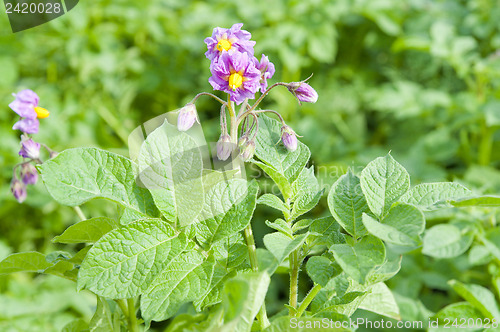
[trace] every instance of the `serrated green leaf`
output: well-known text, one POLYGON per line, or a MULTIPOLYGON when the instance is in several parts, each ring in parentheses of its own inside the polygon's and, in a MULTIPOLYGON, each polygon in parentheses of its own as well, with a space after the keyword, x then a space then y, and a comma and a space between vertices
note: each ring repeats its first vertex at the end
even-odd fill
POLYGON ((322 256, 311 256, 307 262, 306 267, 307 274, 308 274, 312 281, 324 287, 325 287, 330 280, 331 279, 343 271, 336 269, 332 261, 326 257, 322 256))
POLYGON ((368 205, 373 213, 382 218, 388 211, 394 202, 395 202, 408 191, 410 184, 410 180, 408 172, 389 154, 384 157, 380 157, 369 163, 361 173, 360 184, 368 205))
POLYGON ((448 283, 458 294, 476 308, 486 317, 493 319, 500 320, 500 313, 498 305, 496 301, 495 297, 491 291, 484 287, 478 285, 472 284, 465 284, 460 282, 456 280, 450 280, 448 283))
POLYGON ((109 232, 117 227, 117 223, 114 219, 105 217, 97 217, 93 218, 79 222, 67 228, 64 233, 60 235, 55 237, 51 242, 60 243, 93 243, 100 239, 103 235, 109 232))
POLYGON ((423 254, 437 258, 449 258, 456 257, 464 253, 470 246, 474 236, 468 232, 466 233, 456 226, 452 224, 440 224, 435 226, 434 226, 426 231, 423 240, 423 247, 422 252, 423 254))
POLYGON ((285 220, 279 218, 272 222, 266 220, 266 225, 271 228, 276 230, 292 238, 292 230, 290 226, 285 220))
POLYGON ((500 205, 500 196, 495 196, 489 195, 491 196, 485 196, 465 198, 466 199, 452 201, 450 202, 453 206, 460 207, 476 206, 483 207, 499 207, 500 205))
POLYGON ((281 199, 274 195, 270 194, 264 194, 259 197, 257 201, 257 204, 262 204, 271 207, 280 211, 288 215, 289 211, 289 210, 281 199))
POLYGON ((301 234, 297 236, 293 239, 281 233, 277 232, 276 233, 266 234, 263 240, 266 247, 271 253, 275 256, 279 263, 283 262, 287 258, 290 253, 298 248, 302 245, 309 234, 307 233, 301 234))
POLYGON ((130 298, 141 294, 150 284, 153 279, 174 259, 181 254, 188 244, 185 234, 177 234, 170 226, 160 219, 151 219, 136 222, 110 232, 101 238, 88 252, 80 268, 77 285, 78 289, 86 288, 98 295, 112 299, 123 298, 130 298))
POLYGON ((340 225, 351 235, 356 238, 365 235, 366 231, 362 221, 362 214, 369 212, 368 205, 360 186, 360 179, 349 170, 346 174, 342 175, 334 184, 331 189, 328 196, 328 205, 332 214, 340 225))
POLYGON ((368 293, 361 303, 359 308, 377 313, 377 314, 381 315, 398 320, 401 320, 401 318, 398 305, 392 293, 385 283, 381 282, 373 285, 370 289, 368 293))
POLYGON ((364 284, 366 276, 378 265, 384 264, 385 256, 385 248, 383 243, 377 238, 373 236, 367 235, 359 241, 355 243, 343 244, 333 244, 330 248, 337 262, 349 276, 361 284, 364 284))
POLYGON ((206 195, 203 210, 199 217, 201 219, 195 224, 196 232, 196 237, 200 244, 208 248, 214 243, 230 236, 242 230, 249 224, 256 205, 256 198, 258 191, 258 186, 256 181, 247 182, 241 179, 233 179, 226 182, 221 182, 214 186, 206 195))
POLYGON ((77 148, 63 151, 56 157, 45 162, 37 167, 47 188, 54 199, 63 205, 74 206, 80 205, 94 198, 104 198, 114 201, 144 217, 158 217, 158 211, 148 190, 137 186, 134 171, 135 166, 128 158, 95 148, 77 148))
POLYGON ((47 262, 45 255, 38 252, 25 252, 21 253, 15 253, 8 256, 0 262, 0 274, 7 274, 17 272, 34 272, 41 273, 52 265, 51 263, 47 262))
POLYGON ((293 206, 290 219, 293 220, 297 219, 300 216, 308 212, 315 207, 318 203, 323 193, 323 190, 316 192, 306 192, 298 196, 298 197, 293 204, 293 206))
POLYGON ((386 216, 379 222, 373 218, 366 214, 363 214, 363 222, 367 230, 372 234, 384 241, 394 244, 404 246, 417 246, 420 244, 421 240, 419 235, 425 230, 425 221, 423 213, 413 205, 401 203, 396 205, 391 208, 386 216))
POLYGON ((250 331, 253 322, 264 301, 270 281, 269 275, 265 272, 256 273, 252 272, 239 275, 227 281, 224 287, 223 300, 222 304, 224 309, 224 325, 220 327, 220 332, 237 332, 250 331))
POLYGON ((185 226, 191 223, 202 210, 204 197, 203 193, 202 172, 203 163, 200 149, 194 139, 186 133, 178 131, 176 127, 165 121, 164 124, 149 134, 141 147, 138 158, 138 178, 151 193, 157 207, 167 219, 173 221, 178 220, 181 226, 185 226))
POLYGON ((472 193, 470 190, 458 183, 446 182, 439 183, 428 183, 420 184, 414 187, 399 199, 401 202, 405 202, 416 206, 425 210, 432 210, 439 207, 439 203, 444 203, 445 201, 468 196, 472 193))
POLYGON ((173 316, 178 310, 182 304, 193 301, 201 297, 209 286, 212 278, 214 266, 214 261, 212 256, 207 259, 200 253, 196 251, 189 251, 178 256, 168 264, 158 276, 150 283, 148 288, 141 297, 141 302, 140 306, 143 318, 147 321, 160 321, 165 320, 173 316))

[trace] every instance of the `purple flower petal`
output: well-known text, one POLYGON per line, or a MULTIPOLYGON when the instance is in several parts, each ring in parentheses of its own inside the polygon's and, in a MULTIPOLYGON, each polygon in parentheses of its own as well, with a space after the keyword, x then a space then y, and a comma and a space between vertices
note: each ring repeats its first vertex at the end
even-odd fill
POLYGON ((236 51, 253 55, 254 51, 253 49, 255 42, 250 40, 251 34, 247 31, 241 29, 244 23, 235 23, 230 29, 226 29, 218 27, 213 30, 212 36, 205 39, 204 42, 206 43, 208 51, 204 54, 208 59, 214 62, 217 62, 224 51, 231 53, 236 51), (218 44, 221 43, 230 48, 226 49, 218 49, 218 44))
POLYGON ((24 158, 37 159, 40 157, 40 144, 36 142, 35 142, 30 138, 31 139, 23 140, 21 143, 21 148, 18 154, 24 158))
POLYGON ((12 129, 16 130, 20 130, 25 133, 30 134, 35 134, 38 132, 39 128, 39 122, 37 118, 24 118, 19 121, 15 123, 12 129))
POLYGON ((27 185, 30 184, 32 185, 37 184, 36 183, 38 179, 38 175, 36 167, 29 163, 28 164, 24 164, 22 165, 21 174, 21 178, 23 183, 27 185))

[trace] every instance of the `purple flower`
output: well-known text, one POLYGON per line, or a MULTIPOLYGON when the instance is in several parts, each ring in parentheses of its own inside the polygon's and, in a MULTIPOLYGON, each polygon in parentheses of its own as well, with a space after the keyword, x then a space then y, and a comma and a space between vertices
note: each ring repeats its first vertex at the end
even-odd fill
POLYGON ((304 82, 292 82, 287 85, 288 90, 298 99, 300 105, 300 102, 307 102, 314 103, 318 100, 318 95, 316 91, 308 84, 304 82))
POLYGON ((227 52, 223 52, 218 62, 212 62, 210 69, 212 75, 209 79, 209 82, 215 90, 223 91, 230 94, 230 100, 236 102, 239 106, 246 98, 253 99, 259 88, 261 73, 257 68, 247 53, 235 52, 231 55, 227 52))
POLYGON ((240 156, 243 161, 247 161, 252 158, 255 152, 256 148, 255 142, 252 140, 247 142, 246 143, 241 149, 240 147, 240 156))
POLYGON ((31 90, 27 89, 21 91, 18 93, 12 95, 16 98, 11 104, 10 102, 9 106, 12 110, 22 117, 27 118, 33 119, 37 117, 37 113, 36 113, 34 108, 38 106, 39 98, 37 94, 31 90))
POLYGON ((18 154, 24 158, 37 159, 38 159, 40 155, 40 144, 35 142, 30 138, 31 139, 23 140, 21 143, 21 148, 18 154))
POLYGON ((25 133, 30 134, 35 134, 38 132, 39 128, 39 122, 37 118, 36 117, 34 118, 24 118, 15 123, 12 129, 16 130, 20 130, 25 133))
POLYGON ((23 183, 27 185, 30 184, 35 185, 38 179, 38 175, 36 167, 30 163, 27 163, 22 165, 21 172, 21 178, 23 183))
POLYGON ((288 150, 292 152, 296 150, 297 148, 298 142, 297 137, 295 133, 292 128, 287 125, 284 125, 281 129, 282 136, 281 137, 282 141, 284 145, 288 150))
POLYGON ((253 48, 256 42, 250 40, 251 34, 247 31, 241 29, 244 23, 239 23, 233 25, 230 29, 226 29, 218 27, 214 28, 212 36, 205 39, 204 41, 207 45, 208 50, 205 54, 208 59, 216 62, 223 52, 228 52, 231 54, 236 51, 253 55, 254 51, 253 48))
POLYGON ((217 152, 217 156, 219 160, 224 161, 228 159, 231 154, 233 150, 233 144, 229 135, 225 134, 224 134, 222 135, 221 135, 216 145, 217 152))
POLYGON ((254 57, 253 59, 256 67, 261 73, 260 82, 260 88, 262 93, 266 92, 267 86, 267 79, 271 79, 275 72, 275 68, 274 64, 269 61, 268 57, 263 54, 262 55, 261 59, 259 64, 258 59, 254 57))
POLYGON ((195 105, 191 103, 187 103, 184 107, 180 109, 178 116, 177 123, 177 127, 179 131, 186 131, 190 129, 194 124, 197 120, 197 114, 195 105))
POLYGON ((19 203, 21 203, 26 199, 27 195, 26 185, 21 182, 17 179, 13 179, 11 183, 11 191, 13 195, 19 203))

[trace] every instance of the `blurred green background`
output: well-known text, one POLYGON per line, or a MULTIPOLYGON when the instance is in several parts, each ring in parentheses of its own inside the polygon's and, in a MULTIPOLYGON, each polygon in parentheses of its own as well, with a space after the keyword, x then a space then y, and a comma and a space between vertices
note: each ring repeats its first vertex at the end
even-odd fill
MULTIPOLYGON (((279 111, 310 148, 317 175, 324 185, 332 184, 350 165, 357 172, 371 160, 389 152, 410 171, 412 182, 457 180, 479 193, 500 193, 500 183, 500 32, 500 0, 310 0, 182 1, 164 0, 132 1, 128 0, 82 1, 68 14, 41 26, 12 35, 6 14, 0 14, 0 258, 12 252, 35 250, 46 252, 57 250, 74 251, 79 248, 52 244, 49 240, 79 219, 70 208, 58 206, 48 195, 42 183, 30 188, 28 200, 20 206, 11 196, 9 189, 13 166, 19 162, 19 133, 11 130, 17 116, 6 106, 14 99, 10 94, 29 87, 40 95, 40 106, 51 110, 51 116, 41 121, 40 132, 34 138, 59 151, 76 146, 96 146, 126 155, 128 134, 144 121, 181 107, 199 92, 212 90, 207 80, 210 75, 204 40, 216 26, 227 27, 242 21, 256 42, 256 56, 265 53, 276 66, 276 73, 270 82, 302 80, 314 73, 310 83, 319 93, 318 103, 300 106, 285 88, 273 90, 261 106, 279 111)), ((74 317, 88 319, 92 316, 93 297, 84 292, 76 293, 73 285, 52 277, 18 274, 0 277, 0 309, 0 328, 6 331, 58 331, 74 317)), ((450 278, 490 285, 489 273, 484 265, 472 266, 464 253, 462 258, 439 261, 418 255, 404 257, 402 273, 390 283, 405 319, 424 316, 456 300, 445 282, 450 278)), ((218 138, 219 106, 211 100, 202 98, 197 106, 207 139, 213 141, 218 138)), ((493 212, 480 210, 429 217, 428 225, 453 219, 490 220, 493 212)), ((116 215, 116 206, 107 202, 94 200, 83 207, 86 216, 116 215)), ((268 307, 271 313, 281 307, 286 286, 285 276, 282 284, 275 282, 271 289, 268 307)), ((257 237, 269 231, 262 221, 275 217, 274 212, 259 207, 254 224, 257 237)), ((323 202, 312 214, 327 214, 327 203, 323 202)))

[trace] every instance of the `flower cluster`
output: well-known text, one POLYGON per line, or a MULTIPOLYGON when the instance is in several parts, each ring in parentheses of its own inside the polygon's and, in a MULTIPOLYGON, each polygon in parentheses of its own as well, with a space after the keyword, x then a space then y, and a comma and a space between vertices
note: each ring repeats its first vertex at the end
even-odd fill
POLYGON ((251 34, 247 31, 241 29, 243 23, 238 23, 227 29, 219 28, 215 28, 211 37, 205 39, 208 50, 205 54, 208 59, 211 60, 210 70, 212 75, 209 79, 209 82, 215 90, 224 91, 230 95, 230 100, 235 102, 239 105, 246 99, 254 99, 256 92, 260 89, 263 94, 266 90, 267 86, 267 80, 273 76, 275 71, 274 65, 270 62, 267 56, 262 55, 260 62, 254 55, 254 48, 255 42, 250 40, 251 34))
POLYGON ((247 31, 241 29, 244 24, 238 23, 228 29, 218 27, 213 30, 212 36, 205 39, 208 51, 204 54, 210 61, 210 71, 212 76, 208 80, 214 90, 226 92, 229 96, 227 102, 210 93, 204 92, 199 94, 189 103, 178 111, 177 126, 180 131, 187 131, 199 120, 194 103, 200 96, 205 95, 211 96, 222 104, 221 113, 221 134, 216 145, 216 155, 219 160, 226 160, 233 155, 233 151, 237 151, 240 158, 244 161, 250 160, 254 155, 256 148, 255 139, 258 132, 258 117, 260 113, 269 112, 276 114, 282 123, 281 134, 281 141, 288 151, 294 152, 298 147, 297 135, 293 129, 287 125, 279 113, 271 110, 257 110, 256 108, 271 89, 277 86, 285 86, 298 101, 315 103, 318 98, 318 93, 305 81, 286 83, 280 82, 274 84, 268 88, 268 79, 272 78, 275 72, 275 67, 266 55, 262 54, 260 60, 254 56, 254 50, 255 42, 251 40, 251 34, 247 31), (231 130, 227 131, 226 114, 227 109, 231 118, 231 130), (261 95, 252 107, 248 101, 255 98, 255 94, 260 90, 261 95), (237 115, 233 104, 242 105, 237 115), (238 139, 238 130, 242 130, 238 139))
MULTIPOLYGON (((13 179, 11 183, 11 191, 15 198, 21 203, 27 198, 27 185, 35 185, 38 179, 38 174, 36 168, 32 163, 41 163, 40 156, 40 150, 41 144, 34 141, 29 135, 38 133, 39 127, 39 119, 49 117, 49 112, 45 109, 38 106, 39 98, 37 94, 31 90, 27 89, 14 94, 15 100, 9 104, 9 107, 20 116, 20 120, 15 123, 13 127, 14 130, 19 130, 23 132, 21 138, 19 155, 24 158, 24 162, 17 164, 14 168, 13 179)), ((47 148, 52 158, 55 154, 53 151, 47 148)))

